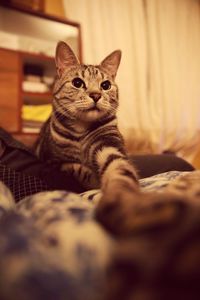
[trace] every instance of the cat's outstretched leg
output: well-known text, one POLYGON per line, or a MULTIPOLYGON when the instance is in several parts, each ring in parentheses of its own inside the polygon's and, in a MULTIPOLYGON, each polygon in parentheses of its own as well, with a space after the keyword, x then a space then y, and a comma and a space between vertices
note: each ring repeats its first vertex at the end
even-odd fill
POLYGON ((123 226, 127 227, 125 217, 129 212, 130 209, 133 210, 138 201, 141 196, 137 174, 136 170, 132 164, 129 161, 125 155, 116 148, 112 147, 105 147, 97 154, 96 158, 99 168, 99 172, 101 179, 102 198, 97 209, 96 218, 106 227, 112 231, 113 231, 116 226, 117 230, 116 224, 123 223, 121 229, 124 230, 123 226))

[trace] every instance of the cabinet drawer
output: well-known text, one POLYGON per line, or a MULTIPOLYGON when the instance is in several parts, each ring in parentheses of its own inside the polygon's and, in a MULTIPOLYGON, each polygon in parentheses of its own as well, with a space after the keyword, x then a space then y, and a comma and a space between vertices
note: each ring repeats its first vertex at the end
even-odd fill
POLYGON ((11 50, 1 49, 0 47, 0 71, 4 70, 17 71, 19 68, 19 55, 18 53, 11 50))

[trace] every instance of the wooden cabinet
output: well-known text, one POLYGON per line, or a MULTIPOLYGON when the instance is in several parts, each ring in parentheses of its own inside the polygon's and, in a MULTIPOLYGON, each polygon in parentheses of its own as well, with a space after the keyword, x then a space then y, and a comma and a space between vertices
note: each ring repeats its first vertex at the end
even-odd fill
POLYGON ((52 98, 51 88, 43 92, 35 90, 33 91, 28 90, 24 87, 25 77, 25 67, 28 65, 40 67, 44 77, 49 77, 54 78, 56 73, 54 55, 56 45, 59 40, 63 40, 69 43, 81 61, 81 33, 79 24, 68 20, 59 18, 54 16, 46 15, 40 12, 35 12, 25 9, 20 9, 14 6, 10 7, 0 4, 0 126, 12 133, 15 137, 27 144, 30 145, 37 136, 37 131, 30 127, 27 127, 23 119, 24 106, 35 106, 51 104, 52 98))
POLYGON ((15 132, 20 131, 21 124, 20 120, 21 114, 21 99, 20 94, 21 88, 20 90, 21 76, 21 66, 20 57, 18 52, 11 51, 3 49, 0 49, 0 126, 4 127, 7 131, 15 132))

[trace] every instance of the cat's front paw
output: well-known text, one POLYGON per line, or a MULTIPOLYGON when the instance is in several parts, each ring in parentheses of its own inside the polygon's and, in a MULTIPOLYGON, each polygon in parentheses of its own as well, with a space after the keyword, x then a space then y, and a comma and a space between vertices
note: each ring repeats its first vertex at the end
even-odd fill
POLYGON ((117 196, 116 193, 114 198, 110 197, 109 199, 103 196, 98 205, 96 212, 96 218, 108 231, 117 236, 124 237, 132 236, 136 233, 140 232, 147 233, 151 230, 151 234, 158 233, 159 230, 164 231, 176 222, 181 222, 184 218, 188 199, 189 198, 172 193, 146 192, 130 193, 126 191, 121 191, 117 196))
POLYGON ((97 207, 96 212, 96 219, 108 230, 117 235, 124 235, 128 228, 130 228, 129 220, 131 220, 131 215, 135 210, 142 196, 138 189, 121 189, 116 187, 108 192, 104 193, 97 207))

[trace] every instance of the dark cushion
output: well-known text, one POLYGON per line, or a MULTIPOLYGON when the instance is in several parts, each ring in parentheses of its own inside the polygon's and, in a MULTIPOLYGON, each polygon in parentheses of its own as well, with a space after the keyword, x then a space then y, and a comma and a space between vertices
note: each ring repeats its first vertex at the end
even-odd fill
POLYGON ((173 154, 162 154, 158 155, 157 154, 153 155, 135 155, 130 156, 131 161, 134 163, 138 171, 139 177, 143 178, 170 171, 193 171, 194 167, 189 163, 183 159, 173 154))

